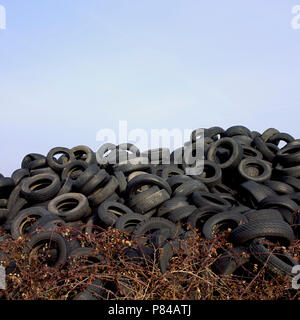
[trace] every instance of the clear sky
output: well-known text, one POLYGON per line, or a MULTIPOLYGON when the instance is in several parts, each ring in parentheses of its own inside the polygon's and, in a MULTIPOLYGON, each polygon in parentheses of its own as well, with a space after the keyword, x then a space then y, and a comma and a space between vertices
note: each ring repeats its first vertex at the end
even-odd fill
POLYGON ((300 29, 294 30, 291 26, 293 6, 300 5, 300 0, 218 0, 214 1, 190 0, 0 0, 0 4, 6 8, 6 30, 0 30, 0 138, 1 154, 0 171, 7 176, 20 166, 21 160, 29 152, 47 154, 48 150, 56 146, 70 147, 81 144, 86 144, 96 151, 100 144, 96 140, 96 132, 102 128, 117 128, 119 120, 127 120, 130 128, 179 128, 183 129, 216 126, 225 128, 239 123, 259 132, 271 126, 300 138, 300 29))

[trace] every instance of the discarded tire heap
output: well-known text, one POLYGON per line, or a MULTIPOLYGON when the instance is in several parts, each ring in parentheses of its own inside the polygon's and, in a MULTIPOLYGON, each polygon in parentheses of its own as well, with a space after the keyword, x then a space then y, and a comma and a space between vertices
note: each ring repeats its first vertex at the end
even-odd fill
MULTIPOLYGON (((57 267, 74 254, 86 253, 76 241, 69 242, 61 235, 55 232, 56 226, 64 225, 85 224, 85 232, 93 233, 93 226, 98 224, 106 228, 111 227, 127 231, 134 239, 138 238, 145 250, 153 247, 165 249, 158 260, 160 269, 164 274, 168 269, 169 260, 180 246, 176 239, 184 239, 191 233, 190 227, 194 228, 209 241, 225 229, 231 229, 227 240, 234 245, 230 252, 224 252, 217 265, 217 272, 224 274, 231 274, 247 260, 240 252, 247 251, 259 264, 264 264, 271 273, 292 277, 292 267, 299 263, 291 256, 285 253, 284 258, 271 253, 264 244, 266 240, 276 242, 287 247, 295 240, 299 238, 299 218, 297 210, 300 206, 300 141, 287 134, 272 128, 266 130, 262 134, 242 126, 234 126, 226 130, 219 127, 214 127, 204 130, 204 147, 205 151, 204 170, 201 175, 189 176, 185 174, 186 164, 176 164, 175 152, 170 154, 169 149, 158 149, 141 153, 134 145, 124 144, 117 146, 108 143, 101 147, 103 158, 99 159, 93 151, 84 145, 71 149, 56 147, 45 156, 38 154, 28 154, 22 161, 21 169, 16 170, 10 178, 0 176, 0 224, 2 229, 15 240, 25 235, 30 236, 29 247, 32 252, 36 252, 46 241, 55 243, 56 247, 51 252, 52 266, 57 267), (151 159, 151 164, 145 164, 140 160, 146 157, 151 159), (171 164, 162 164, 166 157, 171 158, 171 164), (110 160, 122 159, 116 164, 111 164, 110 160), (286 143, 284 147, 278 147, 282 141, 286 143), (43 227, 43 231, 38 232, 39 227, 43 227)), ((194 144, 197 138, 197 129, 192 133, 190 145, 194 144)), ((92 297, 85 291, 76 299, 87 299, 92 297)))

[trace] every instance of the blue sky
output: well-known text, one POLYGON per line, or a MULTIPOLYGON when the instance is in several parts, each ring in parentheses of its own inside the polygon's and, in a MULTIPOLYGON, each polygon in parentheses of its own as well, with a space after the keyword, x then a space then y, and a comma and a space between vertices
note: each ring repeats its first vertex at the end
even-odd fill
POLYGON ((216 125, 226 128, 232 125, 241 124, 258 131, 273 127, 299 137, 300 101, 299 97, 300 75, 300 31, 291 28, 292 7, 300 4, 300 0, 226 0, 211 1, 193 0, 45 0, 41 1, 0 0, 0 5, 5 6, 7 14, 7 29, 0 31, 0 99, 1 117, 0 134, 1 156, 0 171, 7 176, 20 166, 23 156, 31 152, 47 154, 48 150, 56 146, 70 147, 81 144, 89 145, 96 151, 100 144, 96 140, 96 132, 103 128, 117 129, 119 120, 128 120, 129 128, 182 128, 210 127, 216 125))

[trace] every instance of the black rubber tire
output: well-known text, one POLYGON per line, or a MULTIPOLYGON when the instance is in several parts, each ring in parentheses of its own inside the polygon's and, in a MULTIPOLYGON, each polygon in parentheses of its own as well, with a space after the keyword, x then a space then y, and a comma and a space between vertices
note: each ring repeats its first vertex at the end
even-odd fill
POLYGON ((266 142, 273 136, 279 133, 280 133, 277 129, 273 128, 269 128, 267 129, 262 133, 261 137, 264 142, 266 142))
POLYGON ((35 169, 30 171, 30 175, 31 177, 41 174, 56 174, 56 172, 49 167, 45 167, 47 168, 41 168, 35 169))
POLYGON ((9 196, 12 191, 15 187, 15 183, 13 179, 11 178, 0 178, 0 197, 4 197, 5 198, 9 196))
POLYGON ((251 157, 251 158, 255 158, 258 159, 263 160, 263 156, 261 152, 254 148, 250 146, 242 145, 243 153, 243 159, 251 157))
POLYGON ((100 188, 106 183, 107 183, 110 178, 109 174, 103 169, 102 169, 96 173, 95 176, 90 179, 81 189, 81 193, 82 193, 87 196, 91 195, 94 191, 100 188))
POLYGON ((281 214, 278 210, 274 209, 264 209, 260 210, 251 210, 247 212, 244 213, 244 216, 249 220, 247 221, 264 220, 277 220, 277 219, 282 221, 283 219, 282 215, 281 214))
POLYGON ((243 150, 241 146, 241 145, 231 138, 222 138, 212 144, 208 151, 207 158, 207 160, 209 160, 220 164, 221 169, 233 169, 237 167, 241 160, 243 156, 243 150), (226 147, 227 145, 231 151, 229 158, 224 161, 221 163, 217 156, 218 150, 218 148, 222 147, 226 147))
POLYGON ((99 205, 106 200, 111 196, 112 196, 118 187, 118 180, 114 177, 116 176, 111 176, 110 180, 106 183, 106 185, 96 190, 92 194, 88 196, 88 199, 93 206, 97 206, 99 205))
POLYGON ((270 137, 267 142, 270 143, 271 143, 277 146, 280 142, 281 141, 285 141, 283 142, 289 143, 295 140, 291 135, 286 133, 282 133, 280 132, 270 137))
POLYGON ((214 264, 214 268, 216 269, 219 274, 225 275, 229 275, 234 274, 237 270, 238 269, 250 261, 250 257, 249 250, 247 247, 237 247, 227 250, 218 258, 214 264))
POLYGON ((183 175, 184 173, 184 171, 176 166, 174 165, 170 165, 167 167, 163 168, 161 175, 162 178, 166 180, 171 177, 174 176, 179 175, 183 175))
POLYGON ((193 229, 196 228, 200 230, 202 230, 202 228, 205 222, 211 217, 223 211, 221 210, 223 209, 213 206, 206 206, 208 207, 199 208, 196 210, 188 217, 187 224, 191 226, 193 229))
POLYGON ((207 188, 204 184, 203 182, 197 180, 193 180, 182 184, 175 189, 172 194, 172 197, 187 197, 191 195, 193 193, 197 191, 205 191, 207 188))
POLYGON ((165 189, 162 189, 158 191, 140 201, 133 207, 134 211, 138 212, 139 213, 144 214, 157 207, 166 201, 170 199, 170 195, 169 194, 165 189))
POLYGON ((68 254, 68 246, 66 241, 60 234, 52 232, 46 232, 48 231, 44 232, 38 233, 32 236, 31 240, 27 243, 29 254, 29 263, 31 262, 33 251, 36 247, 44 243, 56 243, 57 245, 58 256, 56 261, 53 267, 57 267, 61 265, 66 261, 68 254))
POLYGON ((236 125, 229 128, 224 132, 224 136, 227 137, 231 137, 239 135, 245 135, 249 137, 252 137, 251 132, 247 127, 239 125, 236 125))
POLYGON ((299 209, 299 205, 298 207, 297 203, 290 199, 291 198, 287 195, 282 195, 284 196, 270 196, 262 200, 259 204, 259 208, 263 209, 272 208, 285 208, 289 210, 292 213, 298 210, 299 209))
POLYGON ((116 220, 115 227, 117 229, 125 231, 131 234, 135 230, 137 225, 141 222, 150 218, 148 218, 141 214, 135 213, 128 213, 120 217, 116 220))
POLYGON ((154 185, 155 186, 150 187, 146 190, 133 195, 133 196, 126 201, 126 204, 131 208, 135 207, 134 206, 145 198, 147 198, 153 194, 159 191, 160 190, 159 187, 154 185))
POLYGON ((134 231, 132 235, 134 238, 137 237, 144 236, 149 232, 154 230, 169 229, 169 234, 167 238, 172 239, 177 236, 179 231, 177 226, 172 222, 166 219, 158 217, 153 217, 151 218, 146 220, 139 223, 134 231))
POLYGON ((82 145, 74 147, 71 150, 73 153, 76 160, 81 160, 87 163, 87 165, 90 165, 96 163, 96 155, 89 147, 82 145))
POLYGON ((156 185, 163 189, 165 189, 171 196, 172 191, 171 188, 167 182, 163 179, 155 175, 149 174, 146 174, 142 175, 138 175, 128 182, 126 193, 128 197, 132 197, 133 194, 135 194, 137 189, 144 185, 156 185))
POLYGON ((251 253, 256 259, 259 262, 267 268, 272 272, 276 274, 282 275, 290 279, 291 279, 296 275, 292 273, 293 266, 300 264, 293 259, 291 255, 285 253, 284 256, 286 258, 285 261, 279 257, 272 253, 261 243, 260 244, 260 239, 256 239, 250 244, 249 248, 251 253), (286 262, 288 259, 289 263, 286 262))
POLYGON ((265 185, 270 188, 275 192, 280 195, 291 194, 295 192, 295 190, 293 187, 286 183, 278 181, 273 180, 269 180, 264 182, 265 185))
POLYGON ((269 146, 263 141, 261 137, 256 137, 253 141, 252 146, 254 147, 261 152, 265 160, 272 162, 275 156, 275 154, 270 148, 270 146, 269 146))
POLYGON ((43 216, 37 220, 35 224, 28 230, 28 234, 31 235, 35 234, 40 229, 42 229, 42 231, 48 231, 50 230, 46 230, 45 226, 49 225, 49 223, 56 224, 56 226, 61 225, 65 225, 65 223, 63 219, 56 215, 48 212, 48 214, 43 216))
POLYGON ((231 226, 232 222, 233 223, 237 225, 248 222, 247 221, 247 219, 240 213, 234 210, 230 210, 228 211, 222 212, 212 216, 204 223, 202 230, 202 232, 205 238, 210 240, 214 238, 214 234, 215 232, 214 230, 218 225, 223 224, 221 225, 228 224, 229 221, 231 226))
POLYGON ((68 178, 69 178, 75 181, 79 176, 79 175, 87 169, 88 165, 85 161, 81 160, 73 160, 75 161, 71 161, 68 165, 66 165, 62 172, 61 177, 62 182, 63 182, 68 178))
POLYGON ((44 216, 49 215, 49 213, 45 208, 39 207, 35 207, 37 208, 28 208, 21 211, 18 214, 12 221, 11 228, 11 232, 12 238, 16 240, 20 237, 24 236, 26 233, 26 228, 28 228, 28 226, 26 226, 26 222, 28 225, 28 220, 35 220, 35 222, 40 218, 44 216))
POLYGON ((246 202, 248 206, 252 206, 253 208, 257 208, 259 203, 264 199, 269 196, 276 196, 276 194, 273 190, 266 186, 262 184, 259 184, 253 181, 250 180, 243 183, 239 186, 240 191, 239 195, 242 199, 244 204, 246 202))
POLYGON ((283 167, 279 165, 277 165, 274 170, 275 170, 276 173, 282 176, 289 176, 293 177, 298 178, 300 177, 300 165, 295 166, 291 167, 283 167))
POLYGON ((250 180, 254 181, 258 183, 262 183, 270 179, 272 174, 272 169, 265 161, 254 158, 246 158, 241 161, 238 167, 238 170, 241 177, 245 180, 250 180))
POLYGON ((105 143, 100 147, 96 153, 96 158, 97 162, 100 166, 105 167, 108 165, 108 161, 107 156, 105 156, 106 153, 110 151, 115 150, 117 146, 115 144, 109 143, 105 143))
POLYGON ((98 216, 100 220, 101 221, 107 226, 114 226, 117 221, 119 217, 128 214, 133 214, 132 210, 126 206, 120 203, 112 201, 106 201, 100 205, 98 209, 98 216))
POLYGON ((113 173, 115 174, 114 175, 118 181, 118 186, 119 184, 118 190, 121 195, 125 193, 126 191, 127 185, 127 181, 125 176, 123 172, 121 171, 117 171, 113 173))
POLYGON ((170 213, 168 215, 168 219, 173 222, 176 223, 177 223, 182 220, 187 219, 196 209, 197 211, 197 207, 193 205, 190 205, 176 209, 170 213))
POLYGON ((266 237, 264 238, 282 240, 282 243, 289 245, 292 243, 295 238, 293 231, 289 224, 283 221, 277 220, 267 220, 257 220, 249 222, 239 226, 232 231, 229 236, 228 240, 233 243, 239 245, 247 243, 257 238, 266 237))
POLYGON ((83 186, 91 179, 100 171, 99 166, 96 164, 92 164, 75 180, 73 185, 75 190, 76 190, 80 191, 83 186))
POLYGON ((287 184, 288 184, 293 187, 296 191, 300 192, 300 179, 298 179, 294 177, 287 176, 283 176, 279 178, 279 180, 287 184))
POLYGON ((170 214, 175 210, 189 205, 189 203, 187 201, 186 197, 172 197, 172 198, 164 202, 157 210, 157 215, 158 217, 162 217, 166 215, 170 214))
POLYGON ((13 180, 15 185, 18 185, 21 181, 22 180, 27 177, 28 177, 30 173, 28 169, 19 169, 15 170, 12 174, 11 177, 13 180))
POLYGON ((0 208, 4 208, 7 209, 8 203, 8 199, 0 199, 0 208))
POLYGON ((170 260, 174 255, 183 253, 184 254, 188 255, 188 246, 187 244, 177 240, 169 242, 168 242, 161 248, 159 258, 159 266, 162 273, 163 274, 167 272, 169 268, 170 262, 170 260))
POLYGON ((37 160, 41 159, 45 159, 45 156, 41 155, 42 154, 31 153, 29 154, 27 154, 23 159, 21 163, 21 168, 24 169, 29 169, 29 166, 31 162, 37 160))
POLYGON ((58 147, 51 149, 47 155, 47 162, 50 167, 55 171, 57 172, 61 172, 69 163, 75 160, 75 156, 73 152, 70 149, 62 147, 58 147), (58 154, 63 154, 68 159, 66 160, 68 161, 60 163, 53 157, 58 154))
POLYGON ((62 218, 64 221, 69 222, 76 221, 90 213, 91 211, 87 198, 83 195, 78 193, 68 193, 59 196, 50 201, 48 207, 48 211, 53 214, 55 214, 62 218), (59 210, 65 206, 67 206, 66 210, 59 210), (71 208, 68 209, 68 205, 71 205, 71 208))
POLYGON ((71 193, 73 190, 73 186, 74 182, 71 178, 67 178, 61 187, 61 188, 57 195, 55 196, 59 196, 66 193, 71 193))
POLYGON ((200 176, 201 181, 208 187, 210 188, 215 186, 221 183, 222 179, 222 171, 220 166, 216 163, 208 160, 204 160, 204 165, 203 172, 200 176))
POLYGON ((221 198, 218 194, 214 194, 207 192, 201 192, 197 191, 193 193, 192 199, 194 204, 199 208, 209 206, 213 206, 221 208, 224 210, 230 207, 232 205, 225 200, 221 198))
POLYGON ((20 194, 27 200, 31 202, 43 202, 51 199, 56 196, 59 191, 61 187, 61 182, 59 176, 55 174, 42 174, 27 178, 22 181, 20 194), (39 186, 46 186, 42 188, 39 186))
POLYGON ((234 140, 242 146, 242 149, 245 145, 246 146, 250 147, 252 143, 253 140, 252 137, 250 137, 246 135, 234 135, 236 136, 232 136, 233 141, 234 140))

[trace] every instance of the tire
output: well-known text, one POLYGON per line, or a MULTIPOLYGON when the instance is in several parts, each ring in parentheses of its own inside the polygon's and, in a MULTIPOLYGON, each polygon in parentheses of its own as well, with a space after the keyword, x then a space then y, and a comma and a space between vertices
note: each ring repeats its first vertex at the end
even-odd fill
POLYGON ((238 225, 241 223, 246 223, 247 221, 245 217, 241 214, 240 213, 233 210, 229 210, 231 211, 227 211, 216 214, 211 217, 205 222, 203 226, 202 231, 203 234, 206 239, 211 240, 215 237, 212 235, 216 232, 214 230, 218 225, 222 224, 221 225, 227 224, 226 225, 230 222, 230 226, 233 224, 238 225))
POLYGON ((123 172, 121 171, 117 171, 113 173, 115 174, 114 175, 118 181, 118 186, 119 184, 118 190, 120 194, 124 194, 126 191, 127 185, 127 181, 125 176, 123 172))
POLYGON ((61 147, 58 147, 51 149, 47 155, 47 162, 50 167, 55 171, 57 172, 61 172, 69 163, 75 160, 75 157, 73 152, 69 149, 61 147), (68 159, 66 160, 68 161, 60 163, 53 157, 58 154, 62 154, 68 159))
POLYGON ((224 136, 227 137, 231 137, 239 135, 243 135, 247 136, 251 138, 252 137, 251 132, 249 129, 243 126, 237 125, 238 126, 233 126, 229 128, 224 132, 224 136))
POLYGON ((148 233, 155 230, 168 229, 169 233, 168 237, 169 239, 173 239, 178 233, 178 228, 175 224, 168 220, 163 218, 156 217, 152 217, 152 218, 146 220, 139 223, 134 231, 132 235, 134 238, 137 237, 144 236, 148 233))
POLYGON ((264 182, 265 185, 270 188, 275 192, 280 195, 286 195, 291 194, 295 192, 295 190, 293 187, 286 183, 278 181, 273 180, 269 180, 269 181, 264 182))
POLYGON ((231 138, 236 141, 238 143, 243 147, 246 146, 250 147, 252 143, 253 140, 252 137, 250 137, 246 135, 236 135, 231 138))
POLYGON ((48 214, 43 216, 37 220, 35 224, 31 227, 29 228, 28 233, 30 235, 36 234, 38 230, 41 229, 44 231, 50 231, 48 230, 47 229, 47 225, 48 227, 50 222, 51 224, 51 230, 54 223, 56 226, 56 227, 60 225, 65 225, 65 223, 63 219, 54 214, 48 212, 48 214))
POLYGON ((210 188, 215 186, 221 183, 222 179, 222 171, 220 167, 217 163, 207 160, 205 160, 204 163, 204 168, 203 172, 200 176, 201 181, 208 187, 210 188))
POLYGON ((241 177, 245 180, 250 180, 254 181, 258 183, 262 183, 270 179, 272 173, 272 169, 265 161, 254 158, 248 158, 241 161, 238 167, 238 170, 241 177))
POLYGON ((279 208, 285 208, 289 210, 292 213, 298 210, 299 208, 297 204, 297 203, 290 199, 287 195, 282 195, 284 196, 271 196, 264 199, 259 203, 259 208, 263 209, 274 208, 274 209, 279 208))
POLYGON ((179 186, 173 191, 172 196, 173 197, 187 197, 191 195, 193 193, 197 191, 204 191, 207 189, 203 182, 195 180, 192 180, 192 181, 184 183, 179 186))
POLYGON ((115 192, 118 187, 118 180, 113 176, 111 176, 111 178, 106 185, 100 188, 95 191, 90 195, 88 197, 89 202, 94 206, 98 206, 99 205, 111 196, 115 192))
POLYGON ((135 211, 139 213, 144 214, 157 207, 166 201, 170 199, 170 196, 168 192, 164 189, 162 189, 153 194, 148 197, 146 197, 141 201, 140 201, 133 207, 134 211, 135 211))
POLYGON ((163 189, 165 189, 168 193, 169 195, 173 194, 171 188, 167 182, 163 179, 157 176, 150 174, 146 174, 144 175, 139 175, 134 178, 128 182, 126 193, 128 197, 132 197, 133 194, 136 194, 137 189, 144 185, 156 185, 163 189))
POLYGON ((39 207, 35 207, 37 208, 31 208, 25 209, 19 212, 17 216, 13 219, 11 226, 11 232, 12 238, 16 240, 17 239, 25 235, 29 229, 30 225, 32 226, 32 222, 29 220, 34 220, 35 222, 40 218, 44 216, 49 215, 49 213, 46 209, 39 207), (29 222, 29 226, 28 225, 29 222))
POLYGON ((255 137, 257 138, 253 139, 252 146, 254 147, 259 151, 260 151, 266 161, 272 162, 275 156, 275 154, 269 147, 262 139, 261 137, 255 137))
POLYGON ((100 169, 99 168, 97 164, 94 164, 90 166, 74 181, 73 187, 74 185, 74 189, 80 191, 83 186, 88 183, 88 181, 94 177, 100 169))
POLYGON ((13 180, 15 185, 18 185, 24 178, 28 177, 30 173, 28 169, 19 169, 15 170, 12 174, 11 177, 13 180))
POLYGON ((187 200, 186 197, 174 197, 164 202, 157 210, 157 215, 158 217, 162 217, 166 215, 170 214, 177 209, 188 206, 190 204, 185 200, 187 200))
POLYGON ((188 224, 194 229, 196 228, 200 230, 202 230, 202 228, 205 222, 211 217, 223 211, 221 210, 223 209, 212 206, 206 206, 208 207, 199 208, 192 213, 188 218, 187 223, 188 224))
POLYGON ((241 145, 235 141, 231 138, 223 138, 215 142, 214 142, 208 150, 207 159, 214 162, 219 163, 221 169, 233 169, 237 167, 241 160, 243 155, 243 151, 241 145), (221 162, 217 155, 218 149, 218 148, 222 147, 228 147, 231 151, 230 157, 226 159, 227 160, 221 162))
POLYGON ((283 142, 289 143, 295 140, 292 136, 286 133, 277 133, 269 138, 267 142, 274 144, 275 144, 277 147, 280 142, 281 141, 285 141, 283 142))
POLYGON ((259 239, 255 239, 250 245, 249 248, 251 253, 255 258, 259 262, 267 268, 272 272, 276 274, 282 275, 290 279, 296 276, 292 272, 293 266, 298 265, 298 262, 293 259, 290 255, 285 253, 281 258, 277 256, 269 251, 264 245, 260 243, 259 239), (283 260, 282 258, 286 258, 283 260))
POLYGON ((61 182, 58 175, 54 174, 55 175, 45 174, 42 174, 32 177, 24 179, 21 185, 21 189, 20 193, 25 199, 31 202, 43 202, 51 199, 56 196, 59 191, 61 186, 61 182))
POLYGON ((75 160, 66 165, 62 172, 61 177, 62 182, 63 182, 68 178, 75 180, 79 177, 79 175, 87 169, 88 165, 85 161, 81 160, 75 160))
POLYGON ((21 164, 21 168, 24 169, 29 169, 29 166, 32 161, 36 160, 45 159, 45 156, 44 156, 40 154, 33 153, 26 155, 23 159, 21 164))
POLYGON ((107 143, 100 147, 96 153, 96 157, 97 163, 101 166, 106 167, 108 163, 107 158, 108 157, 104 155, 109 151, 111 151, 116 149, 116 145, 115 144, 107 143))
POLYGON ((187 256, 188 252, 188 245, 179 241, 172 241, 167 243, 162 247, 161 252, 159 256, 159 266, 162 273, 163 274, 165 274, 169 268, 170 263, 170 259, 176 254, 185 253, 187 256))
POLYGON ((171 177, 174 176, 179 175, 183 175, 184 173, 184 171, 176 166, 170 165, 162 170, 161 177, 166 180, 171 177))
POLYGON ((261 184, 259 184, 253 181, 250 180, 243 183, 239 186, 240 192, 239 197, 240 195, 241 200, 248 205, 252 206, 252 208, 257 208, 259 203, 264 199, 269 196, 276 196, 276 194, 273 190, 266 186, 261 184))
POLYGON ((82 145, 79 146, 74 147, 70 150, 72 151, 74 155, 76 160, 81 160, 87 163, 87 165, 90 165, 96 163, 96 155, 89 147, 82 145))
POLYGON ((148 218, 141 214, 133 213, 128 213, 120 217, 116 220, 115 227, 117 229, 125 231, 129 233, 132 233, 135 229, 138 224, 143 221, 148 219, 148 218))
POLYGON ((71 178, 67 178, 63 184, 60 190, 57 195, 58 196, 59 196, 66 193, 71 193, 73 189, 73 186, 74 182, 71 178))
POLYGON ((265 238, 282 240, 286 244, 290 245, 294 239, 294 234, 291 228, 286 222, 278 220, 255 220, 257 221, 252 221, 237 227, 230 234, 228 240, 234 244, 241 245, 253 240, 257 238, 265 237, 265 238))
POLYGON ((4 198, 8 197, 15 187, 15 183, 13 179, 11 178, 0 178, 0 196, 4 198))
POLYGON ((214 265, 214 267, 217 271, 219 274, 226 275, 230 275, 235 273, 237 269, 238 269, 250 261, 249 249, 246 247, 236 247, 231 249, 227 250, 219 257, 214 265))
POLYGON ((273 136, 279 133, 280 133, 277 129, 273 128, 270 128, 266 130, 262 133, 261 137, 264 142, 266 142, 273 136))
POLYGON ((283 218, 281 214, 278 210, 272 209, 264 209, 260 210, 252 210, 245 213, 244 212, 244 216, 249 220, 247 221, 266 220, 279 220, 283 221, 283 218))
POLYGON ((63 219, 64 221, 69 222, 75 221, 87 215, 91 212, 91 208, 89 206, 87 198, 84 195, 76 193, 67 193, 69 194, 64 194, 55 198, 49 202, 48 209, 49 213, 55 214, 63 219))
POLYGON ((193 193, 193 195, 192 199, 194 204, 199 208, 209 206, 213 206, 221 208, 224 210, 230 207, 230 205, 227 201, 223 199, 217 194, 212 194, 208 192, 201 192, 197 191, 193 193))
POLYGON ((107 226, 114 226, 117 221, 119 217, 128 214, 133 214, 132 210, 126 206, 117 202, 108 202, 108 201, 101 204, 98 209, 98 216, 100 220, 101 221, 107 226))
POLYGON ((100 188, 107 182, 110 178, 109 174, 103 169, 99 171, 98 171, 96 175, 89 180, 81 189, 81 193, 82 193, 87 196, 91 195, 94 191, 100 188))
POLYGON ((133 196, 126 201, 126 204, 131 208, 135 207, 135 205, 142 201, 143 201, 143 199, 147 198, 160 190, 159 187, 154 185, 146 190, 133 195, 133 196))
POLYGON ((279 178, 279 180, 285 183, 290 185, 292 187, 297 191, 300 192, 300 179, 298 179, 294 177, 287 176, 283 176, 279 178))
POLYGON ((251 157, 249 158, 254 158, 258 159, 263 160, 263 156, 261 152, 254 148, 250 146, 242 145, 243 153, 243 157, 241 158, 245 159, 251 157))
POLYGON ((196 209, 197 211, 197 207, 193 205, 189 205, 181 208, 176 209, 171 213, 168 215, 168 219, 173 222, 176 223, 177 223, 182 220, 187 219, 196 209))
POLYGON ((32 259, 32 255, 35 254, 35 250, 38 246, 43 244, 46 243, 53 244, 53 243, 57 245, 58 256, 57 259, 54 264, 53 267, 57 267, 64 263, 66 261, 68 253, 68 249, 66 240, 60 235, 58 233, 46 232, 42 232, 32 236, 31 240, 27 243, 29 254, 29 263, 31 263, 32 259))

